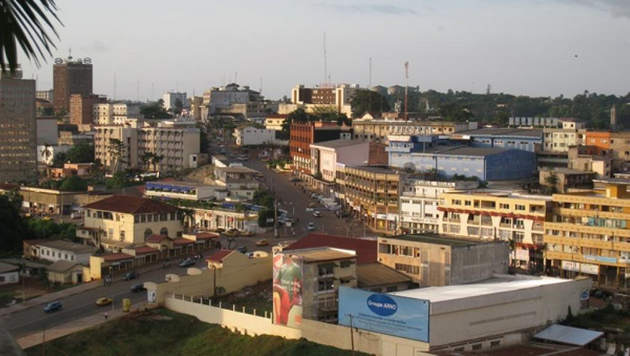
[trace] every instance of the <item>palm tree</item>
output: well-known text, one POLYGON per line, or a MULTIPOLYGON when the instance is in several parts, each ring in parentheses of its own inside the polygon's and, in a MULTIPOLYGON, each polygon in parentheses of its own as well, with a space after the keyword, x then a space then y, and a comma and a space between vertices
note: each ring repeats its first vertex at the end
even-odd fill
POLYGON ((109 145, 108 150, 112 158, 111 166, 113 172, 117 172, 121 171, 125 164, 130 163, 125 159, 125 155, 127 147, 121 140, 117 139, 109 139, 109 145))
POLYGON ((1 0, 0 5, 0 45, 0 68, 4 73, 6 62, 12 73, 18 66, 18 44, 28 59, 33 60, 39 67, 41 58, 45 57, 44 51, 52 56, 51 47, 56 48, 48 32, 50 29, 58 39, 59 37, 49 17, 54 18, 63 26, 56 13, 58 9, 55 0, 1 0))
POLYGON ((43 149, 42 149, 41 153, 43 157, 45 162, 48 164, 48 162, 50 158, 52 155, 52 151, 50 150, 50 146, 49 144, 45 144, 43 149))

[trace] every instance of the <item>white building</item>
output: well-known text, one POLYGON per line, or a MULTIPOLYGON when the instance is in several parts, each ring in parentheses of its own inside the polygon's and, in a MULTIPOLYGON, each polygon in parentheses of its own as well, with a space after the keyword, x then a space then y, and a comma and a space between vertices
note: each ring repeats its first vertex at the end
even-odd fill
POLYGON ((61 260, 79 263, 85 265, 89 265, 90 256, 92 256, 97 250, 95 247, 58 240, 52 240, 50 241, 41 242, 31 246, 33 256, 40 259, 55 262, 61 260))
POLYGON ((10 284, 19 282, 19 273, 20 267, 11 264, 0 262, 0 285, 10 284))
POLYGON ((403 182, 400 200, 400 214, 401 228, 412 234, 421 233, 427 231, 438 233, 439 229, 439 214, 438 207, 440 194, 453 191, 464 191, 474 189, 478 187, 478 182, 472 181, 441 181, 427 180, 420 178, 410 177, 403 182))
POLYGON ((217 201, 225 200, 228 194, 228 192, 225 186, 218 185, 207 185, 190 182, 163 181, 159 182, 148 182, 145 186, 145 197, 167 199, 176 199, 196 201, 213 199, 217 201))
POLYGON ((574 119, 559 119, 559 123, 562 123, 562 128, 545 128, 543 131, 543 151, 560 152, 568 152, 569 147, 583 144, 583 134, 579 131, 585 129, 585 123, 577 121, 574 119))
POLYGON ((143 118, 142 114, 140 114, 140 104, 136 103, 102 103, 94 105, 93 111, 94 125, 123 125, 128 119, 135 118, 143 118))
POLYGON ((323 181, 332 182, 336 179, 336 168, 338 163, 348 166, 364 165, 368 162, 369 154, 369 142, 365 142, 346 139, 340 139, 336 140, 326 141, 310 145, 311 149, 311 172, 315 174, 320 171, 323 181))
POLYGON ((273 114, 275 115, 270 115, 265 118, 265 128, 269 130, 273 130, 280 131, 283 129, 283 125, 286 121, 288 117, 288 114, 273 114))
POLYGON ((168 92, 163 95, 164 106, 167 111, 170 110, 175 107, 176 103, 178 99, 182 103, 182 107, 185 108, 188 106, 187 95, 185 92, 168 92))
POLYGON ((269 144, 285 144, 288 142, 284 141, 276 140, 276 131, 268 129, 260 129, 253 127, 249 126, 247 127, 239 127, 235 129, 233 135, 235 138, 235 143, 240 146, 256 145, 269 144))

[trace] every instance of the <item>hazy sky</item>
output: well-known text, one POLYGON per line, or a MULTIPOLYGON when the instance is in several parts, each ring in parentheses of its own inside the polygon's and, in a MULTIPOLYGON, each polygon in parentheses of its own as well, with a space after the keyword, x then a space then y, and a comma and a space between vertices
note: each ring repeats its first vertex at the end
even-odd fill
MULTIPOLYGON (((129 1, 57 0, 64 27, 59 27, 60 40, 53 57, 66 57, 70 47, 75 58, 91 57, 94 65, 94 91, 114 97, 114 75, 117 77, 116 99, 137 99, 138 80, 140 99, 157 98, 166 90, 178 90, 201 95, 204 90, 233 81, 236 72, 238 83, 259 90, 262 77, 262 93, 274 100, 290 94, 291 87, 297 84, 312 86, 324 81, 323 37, 326 32, 328 73, 334 83, 355 83, 365 87, 369 81, 369 58, 372 57, 372 85, 405 84, 404 61, 410 61, 409 84, 425 89, 483 92, 490 83, 493 92, 549 96, 571 96, 584 91, 624 95, 630 91, 630 0, 271 0, 189 1, 139 0, 129 1)), ((24 63, 25 77, 39 77, 38 89, 52 89, 52 57, 38 69, 30 63, 24 63)))

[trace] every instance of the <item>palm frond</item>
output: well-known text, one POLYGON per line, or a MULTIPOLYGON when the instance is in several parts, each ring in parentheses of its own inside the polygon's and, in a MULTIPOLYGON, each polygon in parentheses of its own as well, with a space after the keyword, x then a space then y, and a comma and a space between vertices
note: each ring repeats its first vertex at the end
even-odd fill
POLYGON ((51 31, 58 40, 59 36, 53 25, 51 18, 63 25, 57 14, 58 8, 54 0, 0 0, 0 68, 4 73, 8 62, 8 67, 13 73, 18 65, 18 44, 28 59, 32 60, 39 68, 41 59, 45 61, 46 54, 52 55, 51 49, 56 47, 49 33, 51 31))

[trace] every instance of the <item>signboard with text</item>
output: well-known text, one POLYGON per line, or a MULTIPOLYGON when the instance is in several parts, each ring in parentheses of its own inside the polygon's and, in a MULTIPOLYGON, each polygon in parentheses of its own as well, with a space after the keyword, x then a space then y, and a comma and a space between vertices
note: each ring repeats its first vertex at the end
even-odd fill
POLYGON ((303 259, 298 256, 283 253, 279 253, 273 256, 273 302, 274 318, 273 322, 276 324, 297 327, 301 326, 303 305, 302 304, 303 268, 303 259))
POLYGON ((376 293, 342 286, 339 290, 339 309, 338 316, 339 324, 389 335, 426 342, 429 342, 429 311, 430 301, 403 297, 387 294, 376 293))

